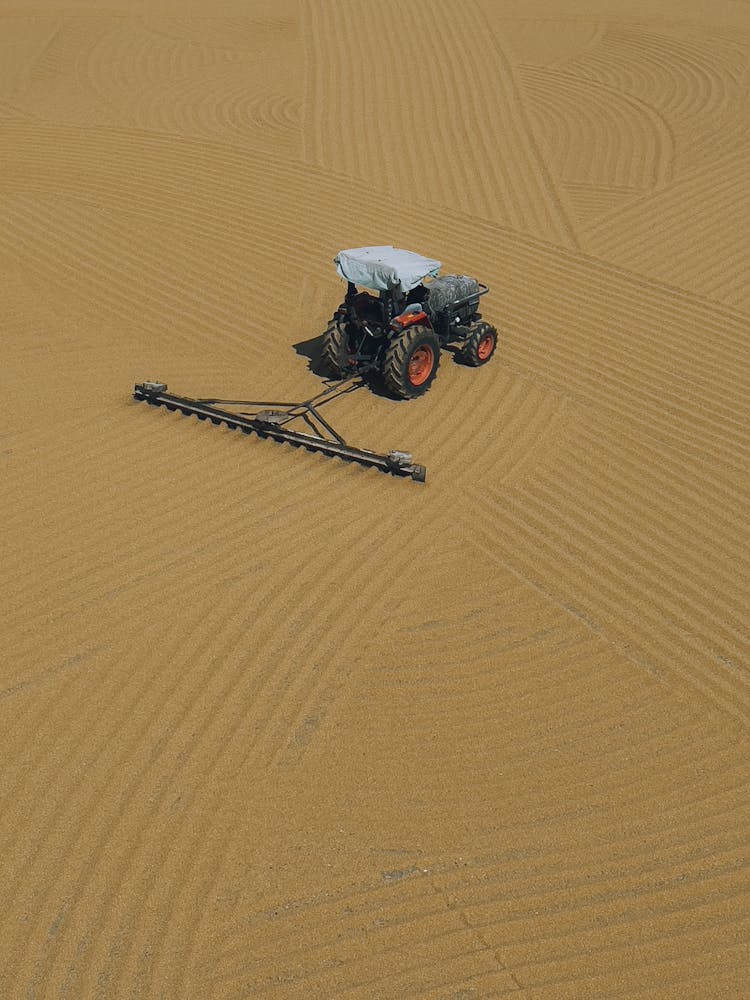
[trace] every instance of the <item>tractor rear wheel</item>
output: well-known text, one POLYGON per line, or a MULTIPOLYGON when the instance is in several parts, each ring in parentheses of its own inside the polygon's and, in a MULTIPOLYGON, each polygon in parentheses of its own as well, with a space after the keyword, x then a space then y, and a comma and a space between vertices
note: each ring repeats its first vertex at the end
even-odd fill
POLYGON ((497 344, 497 333, 494 327, 486 323, 478 323, 476 327, 465 341, 461 351, 461 358, 466 364, 476 367, 486 364, 491 358, 495 351, 497 344))
POLYGON ((386 352, 383 370, 385 385, 393 394, 406 399, 419 396, 426 392, 436 375, 440 358, 440 343, 434 332, 426 326, 417 324, 405 330, 390 343, 386 352))
POLYGON ((322 337, 321 354, 321 362, 328 375, 334 378, 344 378, 353 373, 354 365, 348 348, 346 334, 340 330, 336 322, 331 322, 322 337))

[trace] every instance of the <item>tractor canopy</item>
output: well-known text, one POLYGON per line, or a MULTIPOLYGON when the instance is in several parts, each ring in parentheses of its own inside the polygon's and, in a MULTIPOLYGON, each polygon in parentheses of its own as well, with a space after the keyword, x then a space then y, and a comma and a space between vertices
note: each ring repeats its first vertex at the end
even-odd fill
POLYGON ((340 251, 334 259, 338 274, 347 281, 361 287, 380 292, 389 292, 400 286, 404 292, 408 292, 428 276, 436 276, 441 266, 441 262, 416 253, 388 246, 376 246, 349 249, 340 251))

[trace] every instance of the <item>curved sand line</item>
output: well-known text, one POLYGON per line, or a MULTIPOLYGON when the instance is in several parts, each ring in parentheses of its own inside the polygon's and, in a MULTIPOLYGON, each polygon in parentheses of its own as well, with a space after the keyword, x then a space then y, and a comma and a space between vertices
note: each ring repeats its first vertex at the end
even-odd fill
POLYGON ((679 119, 693 115, 720 112, 737 93, 736 70, 745 63, 742 42, 732 42, 715 34, 693 37, 689 34, 667 36, 638 26, 628 27, 620 25, 610 27, 598 47, 566 63, 566 70, 576 75, 600 80, 607 85, 638 97, 671 118, 679 119))
MULTIPOLYGON (((273 94, 263 97, 258 92, 268 88, 278 78, 277 86, 283 86, 283 78, 279 71, 281 53, 253 29, 235 30, 234 38, 239 47, 220 47, 208 37, 197 41, 163 36, 137 23, 117 27, 96 45, 86 57, 86 75, 92 87, 108 105, 116 109, 122 121, 148 130, 252 141, 252 126, 273 126, 286 130, 299 128, 297 98, 273 94)), ((295 40, 285 42, 284 55, 294 50, 295 40)))
POLYGON ((581 55, 587 50, 599 44, 607 29, 607 22, 588 19, 520 18, 503 17, 503 11, 494 4, 479 0, 485 15, 499 34, 504 38, 515 64, 520 66, 534 65, 552 68, 581 55))
POLYGON ((573 183, 648 191, 662 188, 670 182, 675 141, 662 117, 641 102, 598 84, 592 84, 561 72, 524 67, 521 72, 524 90, 533 109, 538 134, 543 137, 562 183, 573 183))
POLYGON ((252 8, 242 7, 238 16, 215 16, 215 12, 202 16, 171 16, 162 11, 141 13, 140 21, 148 31, 180 43, 241 52, 276 50, 290 38, 298 35, 297 13, 295 5, 274 0, 262 0, 253 3, 252 8))
POLYGON ((299 120, 299 103, 296 98, 272 93, 258 97, 248 92, 247 69, 241 65, 231 70, 212 70, 190 80, 189 84, 178 84, 166 90, 162 87, 156 88, 157 97, 146 95, 135 113, 139 127, 160 132, 175 132, 185 136, 191 134, 251 144, 255 141, 255 129, 272 130, 276 138, 287 141, 280 151, 282 155, 296 154, 298 148, 299 120))

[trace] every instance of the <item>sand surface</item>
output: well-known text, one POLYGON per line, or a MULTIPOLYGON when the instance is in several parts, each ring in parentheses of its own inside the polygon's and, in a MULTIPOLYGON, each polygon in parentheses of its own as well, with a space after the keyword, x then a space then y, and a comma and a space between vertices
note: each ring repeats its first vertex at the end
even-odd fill
POLYGON ((0 997, 5 998, 480 998, 747 998, 750 994, 748 879, 750 504, 750 4, 731 0, 408 0, 246 0, 167 3, 3 0, 0 4, 0 441, 2 658, 0 662, 0 997), (383 242, 418 250, 491 285, 484 313, 502 333, 497 358, 478 371, 445 358, 429 394, 401 404, 363 390, 340 402, 337 423, 355 445, 408 449, 429 468, 425 487, 152 409, 129 398, 134 381, 158 378, 188 395, 306 398, 320 387, 306 354, 342 295, 330 260, 339 248, 383 242))

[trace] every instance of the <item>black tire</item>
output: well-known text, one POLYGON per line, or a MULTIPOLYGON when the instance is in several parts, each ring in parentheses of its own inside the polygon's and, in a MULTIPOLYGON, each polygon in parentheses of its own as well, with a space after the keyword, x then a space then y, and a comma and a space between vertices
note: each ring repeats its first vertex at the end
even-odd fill
POLYGON ((321 362, 327 374, 334 378, 343 378, 352 373, 353 369, 350 363, 350 357, 347 344, 346 334, 340 330, 336 323, 332 322, 322 336, 321 355, 321 362))
POLYGON ((461 358, 466 365, 477 367, 486 364, 494 354, 497 346, 497 331, 488 323, 478 323, 476 327, 465 341, 461 351, 461 358))
POLYGON ((383 369, 383 376, 387 389, 396 396, 407 399, 422 395, 428 390, 437 373, 440 357, 440 343, 434 332, 426 326, 414 325, 395 337, 387 348, 383 369))

